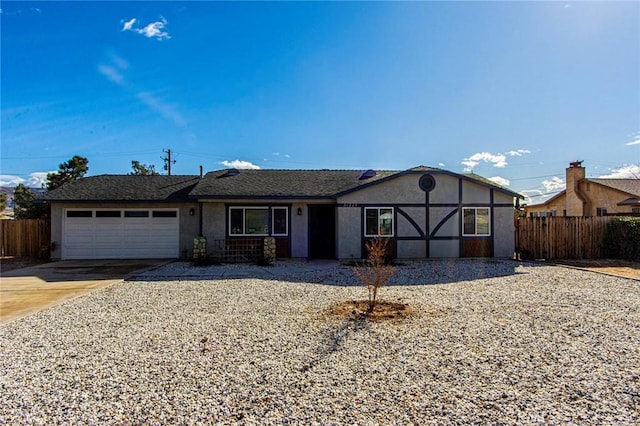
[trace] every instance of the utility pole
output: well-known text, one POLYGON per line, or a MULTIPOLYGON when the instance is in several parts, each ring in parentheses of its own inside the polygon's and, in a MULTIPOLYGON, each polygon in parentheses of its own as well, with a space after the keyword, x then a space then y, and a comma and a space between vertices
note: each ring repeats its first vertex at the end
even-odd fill
POLYGON ((175 164, 176 160, 172 160, 171 157, 172 152, 169 148, 168 150, 163 149, 163 152, 167 154, 167 157, 161 157, 161 158, 164 162, 164 170, 167 170, 169 177, 171 174, 171 163, 175 164))

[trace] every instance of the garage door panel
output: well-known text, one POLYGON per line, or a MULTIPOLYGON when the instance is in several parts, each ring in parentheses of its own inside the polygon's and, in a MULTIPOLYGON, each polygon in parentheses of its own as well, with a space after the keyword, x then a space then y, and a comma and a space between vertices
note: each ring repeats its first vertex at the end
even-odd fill
MULTIPOLYGON (((65 217, 64 229, 63 258, 68 259, 93 259, 138 258, 177 258, 179 253, 179 227, 177 211, 174 217, 128 217, 121 211, 120 217, 96 217, 95 211, 92 217, 65 217)), ((137 214, 144 214, 144 210, 134 211, 137 214)), ((102 212, 100 216, 106 215, 102 212)))

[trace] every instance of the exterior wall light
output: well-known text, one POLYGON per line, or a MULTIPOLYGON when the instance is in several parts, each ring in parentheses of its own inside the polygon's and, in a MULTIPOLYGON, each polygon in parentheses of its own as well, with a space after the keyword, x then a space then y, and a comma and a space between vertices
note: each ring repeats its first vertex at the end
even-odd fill
POLYGON ((189 212, 189 216, 194 216, 195 212, 195 209, 194 208, 190 208, 189 212))
POLYGON ((298 216, 302 216, 302 209, 300 206, 297 210, 297 212, 298 216))

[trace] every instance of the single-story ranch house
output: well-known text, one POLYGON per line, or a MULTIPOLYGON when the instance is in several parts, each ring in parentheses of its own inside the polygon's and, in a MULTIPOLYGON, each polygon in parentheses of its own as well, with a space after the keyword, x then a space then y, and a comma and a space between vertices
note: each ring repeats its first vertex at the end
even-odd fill
POLYGON ((474 174, 463 175, 435 168, 421 166, 403 171, 305 170, 218 170, 202 176, 172 176, 102 175, 80 179, 48 193, 45 198, 51 205, 52 259, 151 258, 191 258, 194 252, 194 241, 206 244, 207 253, 216 253, 270 236, 275 240, 277 257, 351 259, 363 259, 367 240, 377 237, 389 238, 392 254, 398 259, 460 257, 512 257, 514 250, 514 204, 522 196, 474 174))

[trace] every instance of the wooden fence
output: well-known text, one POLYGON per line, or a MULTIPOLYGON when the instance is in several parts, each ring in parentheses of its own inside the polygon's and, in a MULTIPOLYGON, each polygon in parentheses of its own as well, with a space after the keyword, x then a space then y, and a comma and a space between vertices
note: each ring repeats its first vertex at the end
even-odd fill
POLYGON ((523 259, 596 259, 602 257, 603 242, 607 225, 614 217, 608 216, 602 217, 534 217, 516 219, 516 249, 523 259))
POLYGON ((4 256, 25 257, 47 257, 49 254, 50 238, 50 220, 42 219, 12 220, 4 219, 0 221, 0 255, 4 256))

